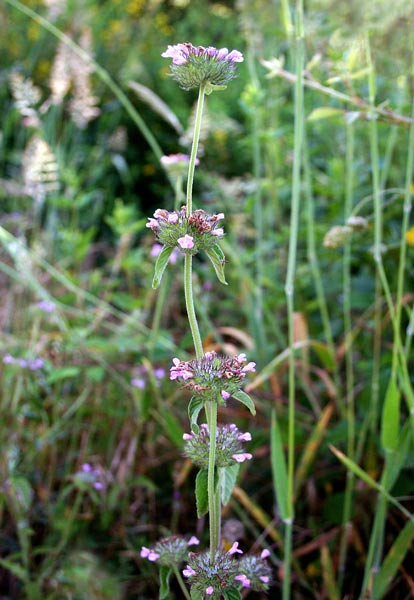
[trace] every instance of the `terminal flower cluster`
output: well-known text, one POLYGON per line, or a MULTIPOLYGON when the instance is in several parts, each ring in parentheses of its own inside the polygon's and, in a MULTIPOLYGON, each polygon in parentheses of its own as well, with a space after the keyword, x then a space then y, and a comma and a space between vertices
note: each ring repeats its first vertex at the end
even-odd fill
POLYGON ((222 227, 218 227, 218 222, 224 218, 224 213, 214 214, 210 214, 201 209, 196 210, 189 217, 186 213, 186 208, 182 207, 179 211, 170 212, 164 209, 157 209, 154 214, 149 220, 146 227, 151 229, 154 233, 158 241, 165 247, 173 248, 177 247, 182 251, 193 255, 197 253, 201 250, 207 250, 217 245, 218 241, 224 236, 224 231, 222 227))
POLYGON ((211 46, 207 47, 199 46, 195 47, 190 43, 180 43, 175 45, 169 45, 167 49, 161 56, 165 58, 172 58, 172 63, 170 67, 172 76, 179 84, 183 89, 187 90, 202 86, 206 86, 206 92, 209 93, 215 89, 224 89, 228 82, 237 76, 237 63, 244 60, 242 53, 237 50, 232 50, 230 53, 227 48, 217 49, 211 46))
POLYGON ((199 541, 194 535, 187 541, 183 536, 175 535, 160 539, 154 546, 154 548, 148 548, 142 545, 140 556, 147 559, 152 562, 156 562, 161 565, 170 567, 179 566, 188 557, 188 546, 199 545, 199 541))
POLYGON ((239 391, 242 383, 248 372, 254 372, 256 365, 254 362, 248 362, 245 353, 232 357, 219 356, 215 351, 205 353, 203 358, 186 362, 181 361, 177 358, 173 358, 173 366, 170 370, 170 379, 179 381, 183 383, 185 387, 193 392, 195 396, 200 397, 205 401, 218 401, 224 405, 228 399, 239 391))
MULTIPOLYGON (((252 454, 243 451, 243 442, 251 441, 251 435, 249 432, 243 433, 239 431, 235 424, 228 425, 218 426, 216 436, 216 448, 215 463, 217 467, 225 467, 234 465, 236 463, 241 463, 252 458, 252 454)), ((195 464, 201 468, 207 468, 209 463, 210 433, 207 424, 202 424, 197 433, 193 432, 184 434, 183 438, 186 442, 184 448, 184 455, 192 460, 195 464)))

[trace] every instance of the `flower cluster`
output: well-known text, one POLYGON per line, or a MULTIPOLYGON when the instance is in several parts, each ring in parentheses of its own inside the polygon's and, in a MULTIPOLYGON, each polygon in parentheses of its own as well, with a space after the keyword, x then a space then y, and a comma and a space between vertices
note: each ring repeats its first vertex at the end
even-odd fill
POLYGON ((92 467, 92 465, 88 463, 84 463, 79 471, 77 471, 73 478, 75 483, 80 488, 91 486, 95 489, 99 491, 103 490, 106 486, 106 479, 104 471, 100 468, 92 467))
POLYGON ((217 226, 219 221, 225 217, 223 213, 211 215, 201 209, 196 210, 188 217, 184 206, 178 211, 169 212, 163 209, 157 209, 154 214, 153 218, 150 217, 146 227, 152 229, 158 241, 165 247, 173 248, 177 247, 182 251, 193 255, 197 253, 201 250, 207 250, 218 244, 219 239, 223 237, 224 233, 223 229, 217 226))
MULTIPOLYGON (((243 446, 242 442, 251 441, 251 434, 248 432, 244 433, 240 432, 234 423, 229 425, 218 426, 216 436, 216 467, 223 467, 231 466, 237 463, 241 463, 252 458, 252 454, 244 452, 243 446)), ((207 468, 209 463, 210 434, 207 424, 202 424, 197 433, 193 432, 184 434, 183 438, 185 442, 184 451, 184 455, 189 458, 198 466, 202 468, 207 468)))
POLYGON ((148 379, 153 375, 155 380, 155 384, 158 386, 160 385, 162 380, 165 376, 165 369, 161 367, 154 368, 151 374, 148 373, 148 370, 145 365, 141 365, 135 369, 134 376, 132 377, 130 382, 132 386, 142 390, 146 387, 148 379))
POLYGON ((45 363, 43 359, 38 357, 36 358, 30 358, 28 359, 15 357, 8 353, 2 359, 3 364, 7 365, 11 364, 16 365, 21 368, 26 369, 26 368, 32 371, 36 371, 43 368, 45 363))
POLYGON ((175 45, 169 45, 167 49, 161 56, 165 58, 172 58, 172 63, 170 67, 172 76, 179 84, 183 89, 187 90, 198 87, 202 85, 206 86, 207 94, 215 89, 223 89, 229 81, 236 77, 237 68, 236 63, 244 61, 243 55, 237 50, 232 50, 230 53, 227 48, 217 49, 211 46, 207 47, 199 46, 195 47, 190 43, 180 43, 175 45))
POLYGON ((183 536, 175 535, 160 539, 154 546, 154 548, 148 548, 144 546, 141 549, 140 556, 147 559, 152 562, 156 562, 161 565, 171 567, 178 566, 187 558, 188 552, 188 547, 194 545, 198 545, 200 542, 194 535, 187 541, 183 536))
POLYGON ((236 560, 235 555, 244 553, 238 547, 238 542, 235 542, 227 553, 221 550, 216 553, 214 561, 210 561, 210 552, 197 553, 190 553, 187 565, 182 574, 189 579, 192 589, 214 600, 219 600, 222 596, 223 591, 229 591, 241 588, 248 588, 254 591, 267 591, 271 580, 271 569, 265 559, 271 554, 267 549, 263 550, 260 556, 248 555, 236 560))
POLYGON ((181 361, 177 358, 173 358, 173 366, 170 370, 170 379, 183 382, 185 387, 193 392, 195 396, 200 397, 205 401, 218 401, 225 405, 226 400, 238 392, 242 383, 248 372, 254 372, 256 364, 253 362, 247 362, 246 355, 243 353, 233 357, 226 357, 218 355, 216 352, 207 352, 203 358, 186 362, 181 361))
POLYGON ((241 558, 238 564, 240 573, 238 580, 242 582, 242 587, 247 587, 255 591, 267 591, 271 580, 272 572, 271 568, 265 559, 271 554, 266 548, 262 552, 260 556, 254 555, 246 555, 241 558))

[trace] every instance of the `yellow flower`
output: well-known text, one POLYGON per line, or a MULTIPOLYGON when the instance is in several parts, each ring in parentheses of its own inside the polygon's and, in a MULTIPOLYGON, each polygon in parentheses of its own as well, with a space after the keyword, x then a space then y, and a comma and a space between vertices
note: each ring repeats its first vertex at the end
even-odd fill
POLYGON ((410 227, 412 228, 408 230, 405 235, 405 239, 408 245, 413 246, 414 246, 414 227, 410 227))

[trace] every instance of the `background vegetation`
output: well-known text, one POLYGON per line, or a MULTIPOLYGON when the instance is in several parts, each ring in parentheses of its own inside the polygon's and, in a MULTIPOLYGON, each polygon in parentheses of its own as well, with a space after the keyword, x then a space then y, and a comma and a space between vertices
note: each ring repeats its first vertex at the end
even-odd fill
POLYGON ((413 432, 414 232, 412 220, 413 134, 410 128, 414 90, 412 48, 412 2, 308 0, 305 4, 304 141, 302 156, 294 155, 295 7, 285 0, 221 2, 174 0, 25 0, 23 5, 38 12, 74 41, 105 70, 98 71, 10 0, 1 4, 0 74, 1 80, 0 186, 1 388, 0 590, 2 599, 151 599, 158 596, 157 569, 139 557, 139 549, 169 532, 196 534, 206 542, 206 524, 195 519, 193 470, 181 454, 183 432, 188 431, 187 401, 166 376, 173 356, 188 357, 192 347, 183 302, 180 258, 156 294, 151 288, 153 235, 144 225, 157 207, 171 208, 175 194, 159 161, 160 155, 189 150, 194 93, 181 91, 168 76, 168 62, 160 56, 169 43, 186 42, 242 50, 246 59, 228 90, 208 97, 200 167, 196 176, 195 205, 226 214, 227 287, 217 286, 208 264, 197 262, 195 281, 204 347, 231 353, 244 352, 259 365, 248 385, 259 410, 255 420, 231 403, 219 418, 251 432, 253 461, 245 466, 225 515, 228 540, 235 526, 243 547, 271 547, 275 578, 270 597, 279 598, 283 577, 283 523, 280 508, 276 430, 285 444, 288 436, 288 363, 290 351, 284 286, 289 244, 293 161, 301 159, 300 216, 293 329, 295 358, 295 519, 293 533, 293 598, 413 598, 413 432), (139 114, 134 120, 125 108, 126 98, 139 114), (351 215, 365 218, 352 227, 345 225, 351 215), (126 95, 115 94, 108 75, 126 95))

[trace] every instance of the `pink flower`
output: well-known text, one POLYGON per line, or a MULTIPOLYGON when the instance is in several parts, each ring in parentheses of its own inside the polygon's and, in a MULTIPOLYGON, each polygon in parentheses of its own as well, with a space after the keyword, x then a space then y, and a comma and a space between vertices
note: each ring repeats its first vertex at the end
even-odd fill
POLYGON ((182 437, 184 441, 188 441, 191 440, 193 436, 191 434, 185 433, 184 433, 182 437))
POLYGON ((174 224, 178 222, 178 217, 177 213, 170 213, 168 217, 168 222, 174 224))
POLYGON ((196 573, 188 564, 187 566, 183 571, 183 575, 186 577, 190 577, 196 575, 196 573))
POLYGON ((148 222, 146 225, 147 228, 151 228, 154 232, 158 227, 158 222, 157 220, 153 218, 149 218, 148 222))
POLYGON ((211 586, 210 586, 206 588, 206 594, 208 595, 212 595, 214 592, 214 588, 211 586))
POLYGON ((211 231, 211 235, 219 236, 223 236, 224 234, 224 229, 222 228, 218 228, 211 231))
POLYGON ((186 235, 182 237, 177 239, 178 244, 184 249, 191 249, 195 246, 194 245, 193 237, 187 234, 184 234, 186 235))
POLYGON ((238 554, 243 554, 243 551, 238 548, 238 543, 237 541, 233 543, 232 547, 228 550, 228 554, 232 555, 233 554, 240 553, 238 554))
POLYGON ((251 583, 247 576, 243 574, 242 574, 235 576, 235 580, 242 582, 242 587, 250 587, 251 583))
POLYGON ((252 438, 250 433, 249 432, 245 432, 240 434, 237 439, 240 441, 251 441, 252 438))
POLYGON ((228 400, 230 397, 230 395, 227 391, 223 390, 221 391, 221 395, 224 400, 228 400))
POLYGON ((267 576, 260 576, 259 579, 264 583, 268 583, 270 578, 267 576))
POLYGON ((263 559, 264 559, 270 556, 270 551, 268 549, 264 549, 264 551, 263 549, 260 556, 262 560, 263 559))
POLYGON ((252 454, 248 453, 241 453, 239 454, 233 454, 232 457, 235 461, 239 463, 243 463, 246 460, 251 460, 252 458, 252 454))
POLYGON ((244 59, 242 53, 236 50, 233 50, 227 55, 226 60, 227 60, 231 62, 243 62, 244 59))
POLYGON ((195 536, 192 536, 187 543, 188 546, 195 545, 199 545, 200 543, 199 539, 195 536))
POLYGON ((160 555, 152 550, 143 546, 140 553, 140 556, 144 558, 148 558, 149 561, 154 562, 158 559, 160 555))
POLYGON ((177 358, 173 358, 173 362, 174 366, 170 368, 170 380, 175 380, 180 377, 184 379, 185 380, 190 379, 194 376, 193 375, 192 371, 187 370, 183 365, 183 367, 179 366, 181 365, 181 361, 177 358))
POLYGON ((171 46, 169 44, 167 50, 160 55, 165 58, 172 58, 173 64, 178 65, 182 65, 187 63, 188 55, 189 57, 189 52, 185 44, 178 44, 171 46))
POLYGON ((255 372, 256 363, 254 362, 250 362, 242 368, 242 371, 245 372, 255 372))

